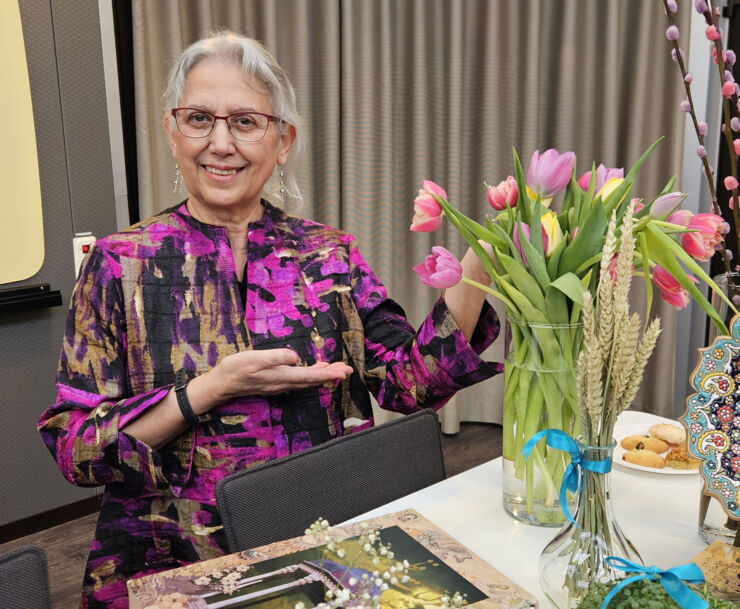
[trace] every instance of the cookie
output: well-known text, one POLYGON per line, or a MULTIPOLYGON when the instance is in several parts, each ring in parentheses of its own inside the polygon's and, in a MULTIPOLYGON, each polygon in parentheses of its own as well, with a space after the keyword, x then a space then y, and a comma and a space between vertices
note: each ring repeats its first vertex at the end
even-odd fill
POLYGON ((665 466, 665 461, 663 457, 654 451, 647 449, 633 449, 624 453, 623 458, 624 461, 637 465, 658 469, 663 469, 665 466))
POLYGON ((672 445, 679 445, 684 443, 686 436, 685 431, 681 426, 665 423, 650 426, 649 431, 651 436, 672 445))
POLYGON ((657 438, 643 434, 633 435, 623 438, 620 443, 625 450, 631 450, 635 449, 642 450, 649 450, 658 453, 663 453, 669 449, 669 444, 657 438))
POLYGON ((665 458, 665 463, 667 467, 683 470, 698 470, 701 464, 701 460, 693 457, 688 454, 684 448, 680 447, 676 447, 671 450, 665 458))

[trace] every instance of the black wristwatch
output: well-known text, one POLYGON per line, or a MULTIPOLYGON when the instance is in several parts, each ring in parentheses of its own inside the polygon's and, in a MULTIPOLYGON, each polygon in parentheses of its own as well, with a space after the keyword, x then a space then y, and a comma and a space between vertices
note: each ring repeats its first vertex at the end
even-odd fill
POLYGON ((209 414, 198 415, 194 412, 190 404, 187 394, 187 385, 189 381, 184 368, 181 368, 176 372, 174 388, 179 408, 184 418, 189 425, 194 425, 210 419, 209 414))

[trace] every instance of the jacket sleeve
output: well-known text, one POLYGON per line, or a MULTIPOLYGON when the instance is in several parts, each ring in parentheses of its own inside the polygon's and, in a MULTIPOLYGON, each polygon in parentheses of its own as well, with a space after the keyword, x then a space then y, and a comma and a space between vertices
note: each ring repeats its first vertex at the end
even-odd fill
POLYGON ((57 375, 57 401, 42 414, 38 422, 39 432, 65 478, 74 485, 94 486, 118 483, 155 489, 182 482, 187 476, 192 448, 191 434, 185 434, 176 440, 170 457, 163 459, 159 453, 121 430, 124 426, 163 399, 172 385, 157 387, 138 395, 129 395, 129 367, 126 352, 126 318, 120 281, 120 265, 112 254, 99 247, 93 247, 83 264, 71 301, 57 375))
POLYGON ((409 325, 402 307, 387 297, 385 288, 364 260, 352 239, 349 248, 350 278, 353 298, 364 333, 364 366, 365 382, 382 408, 405 413, 409 413, 427 407, 438 409, 458 390, 487 379, 503 370, 503 364, 482 361, 480 355, 497 337, 499 330, 498 318, 489 304, 485 302, 473 335, 469 342, 458 326, 441 296, 418 330, 409 325))

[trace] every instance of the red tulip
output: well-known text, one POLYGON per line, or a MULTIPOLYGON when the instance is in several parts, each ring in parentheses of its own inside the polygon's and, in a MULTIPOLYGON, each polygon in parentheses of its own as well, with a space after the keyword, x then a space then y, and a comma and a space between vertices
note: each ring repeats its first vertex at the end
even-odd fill
MULTIPOLYGON (((688 293, 672 275, 661 266, 656 265, 653 271, 653 278, 656 284, 660 288, 662 299, 676 309, 682 309, 687 306, 689 299, 688 293)), ((695 277, 688 274, 688 278, 695 283, 698 283, 695 277)))
POLYGON ((500 211, 507 207, 515 207, 518 199, 518 187, 514 177, 508 176, 506 180, 502 181, 496 186, 489 186, 487 194, 490 205, 495 209, 500 211))
POLYGON ((424 261, 413 267, 413 269, 419 276, 422 283, 429 286, 444 289, 451 287, 459 283, 462 277, 462 267, 459 261, 447 250, 440 246, 432 246, 432 253, 426 257, 424 261))
POLYGON ((429 180, 425 180, 422 187, 414 201, 414 209, 415 213, 411 225, 410 230, 417 232, 430 232, 436 230, 441 225, 442 219, 441 217, 442 211, 441 207, 437 201, 435 195, 446 200, 447 195, 444 189, 435 183, 429 180))

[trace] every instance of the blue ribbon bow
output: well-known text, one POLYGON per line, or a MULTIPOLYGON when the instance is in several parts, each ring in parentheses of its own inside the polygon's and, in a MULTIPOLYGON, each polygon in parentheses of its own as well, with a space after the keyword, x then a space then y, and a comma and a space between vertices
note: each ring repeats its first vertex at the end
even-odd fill
POLYGON ((548 429, 537 433, 527 442, 522 450, 522 454, 528 459, 537 442, 545 436, 547 445, 558 450, 567 451, 570 455, 571 461, 564 473, 563 481, 560 488, 560 505, 567 519, 578 527, 569 509, 567 502, 567 491, 576 493, 580 492, 582 484, 579 468, 583 468, 598 473, 608 473, 611 469, 612 462, 611 458, 597 461, 587 460, 585 456, 583 444, 575 440, 563 431, 555 429, 548 429))
POLYGON ((654 566, 647 567, 619 557, 610 556, 605 559, 609 565, 626 572, 633 572, 639 574, 624 579, 610 591, 603 601, 600 609, 606 609, 613 597, 624 587, 637 580, 648 578, 654 581, 660 580, 663 587, 671 598, 683 609, 705 609, 709 606, 708 602, 701 598, 686 586, 685 581, 691 583, 704 583, 704 575, 700 568, 694 563, 689 563, 666 570, 662 570, 654 566))

